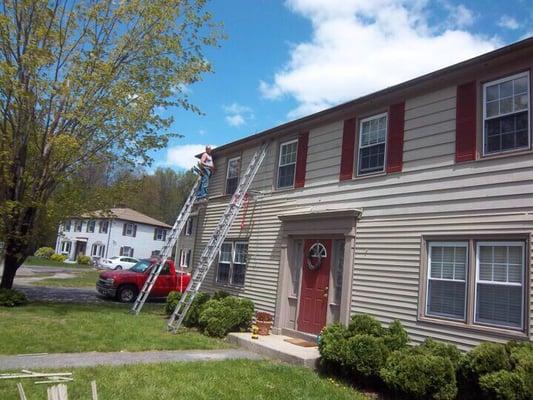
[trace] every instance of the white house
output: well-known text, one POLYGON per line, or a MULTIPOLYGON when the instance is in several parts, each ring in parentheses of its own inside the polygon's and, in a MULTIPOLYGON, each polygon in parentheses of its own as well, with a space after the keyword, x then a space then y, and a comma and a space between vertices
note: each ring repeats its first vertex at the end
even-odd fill
POLYGON ((138 258, 146 258, 157 255, 164 244, 168 232, 171 226, 134 210, 129 208, 113 208, 108 211, 99 210, 66 220, 59 226, 55 252, 67 255, 69 260, 74 260, 80 255, 87 255, 96 260, 116 256, 126 256, 138 258))

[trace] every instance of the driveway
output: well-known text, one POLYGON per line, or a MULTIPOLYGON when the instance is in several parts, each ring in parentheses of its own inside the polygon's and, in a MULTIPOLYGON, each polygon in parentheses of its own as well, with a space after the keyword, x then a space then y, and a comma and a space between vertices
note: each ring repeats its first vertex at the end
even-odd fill
POLYGON ((16 284, 15 287, 26 295, 30 301, 68 302, 83 303, 99 303, 108 302, 111 300, 99 296, 95 289, 81 288, 62 288, 48 287, 24 285, 16 284))

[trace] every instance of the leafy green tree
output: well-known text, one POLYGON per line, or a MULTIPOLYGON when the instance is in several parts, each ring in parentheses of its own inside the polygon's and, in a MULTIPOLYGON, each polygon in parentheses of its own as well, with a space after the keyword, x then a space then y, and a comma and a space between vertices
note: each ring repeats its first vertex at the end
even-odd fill
MULTIPOLYGON (((89 201, 68 190, 71 177, 96 160, 118 160, 137 165, 147 165, 150 161, 150 151, 164 147, 173 133, 168 131, 172 120, 161 117, 156 110, 175 106, 198 112, 188 99, 184 88, 212 69, 203 54, 207 46, 217 46, 222 36, 219 26, 205 8, 205 0, 4 0, 0 8, 0 239, 5 245, 5 267, 0 287, 11 288, 17 270, 29 253, 36 229, 36 222, 51 212, 68 215, 64 204, 89 201), (58 187, 62 187, 62 201, 52 197, 58 187)), ((99 202, 89 200, 95 209, 99 202)))

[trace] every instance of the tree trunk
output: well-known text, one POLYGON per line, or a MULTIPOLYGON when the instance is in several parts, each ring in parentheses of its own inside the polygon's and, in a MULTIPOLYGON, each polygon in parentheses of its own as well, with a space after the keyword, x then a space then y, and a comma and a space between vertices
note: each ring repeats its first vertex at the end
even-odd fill
POLYGON ((15 253, 9 252, 8 248, 6 247, 5 257, 4 262, 4 269, 2 277, 0 284, 0 288, 11 289, 13 285, 14 279, 17 271, 24 261, 26 257, 23 257, 15 253))

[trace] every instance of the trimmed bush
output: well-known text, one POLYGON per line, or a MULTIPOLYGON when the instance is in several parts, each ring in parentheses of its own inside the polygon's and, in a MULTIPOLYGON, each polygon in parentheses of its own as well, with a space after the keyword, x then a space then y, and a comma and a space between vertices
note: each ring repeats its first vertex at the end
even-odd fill
POLYGON ((47 259, 50 259, 51 257, 55 252, 55 251, 53 248, 49 247, 40 247, 34 254, 34 256, 47 259))
POLYGON ((475 390, 479 382, 479 378, 483 375, 501 370, 509 370, 511 366, 509 355, 504 345, 495 343, 483 343, 470 351, 461 361, 459 365, 459 377, 461 385, 466 390, 475 390))
POLYGON ((318 346, 321 357, 320 362, 322 367, 326 369, 341 367, 344 367, 345 363, 347 340, 349 336, 349 332, 345 326, 335 323, 324 328, 320 335, 318 346))
POLYGON ((212 297, 213 300, 221 300, 225 298, 230 296, 230 294, 229 293, 222 290, 215 291, 212 297))
POLYGON ((251 324, 252 318, 254 314, 254 305, 250 300, 238 298, 231 295, 220 300, 212 299, 206 302, 201 311, 199 321, 199 325, 207 335, 217 337, 225 337, 229 332, 246 330, 251 324))
MULTIPOLYGON (((204 304, 210 299, 210 295, 206 293, 199 292, 195 297, 191 305, 183 322, 185 326, 190 327, 198 327, 200 314, 204 304)), ((171 291, 167 296, 166 302, 165 311, 167 315, 171 315, 178 303, 181 298, 182 294, 176 291, 171 291)))
POLYGON ((528 390, 526 380, 526 374, 522 371, 513 371, 502 370, 484 375, 479 378, 479 386, 487 397, 487 398, 497 400, 526 400, 531 399, 531 393, 528 394, 528 390))
POLYGON ((50 260, 58 262, 64 262, 68 257, 66 255, 55 253, 50 256, 50 260))
POLYGON ((174 310, 182 296, 181 292, 175 291, 170 291, 166 298, 165 312, 167 316, 170 316, 174 310))
POLYGON ((383 338, 373 336, 369 334, 361 334, 350 337, 347 341, 345 348, 345 364, 356 376, 361 377, 369 378, 378 376, 380 370, 384 365, 389 354, 389 350, 385 344, 383 338))
POLYGON ((83 265, 90 265, 92 261, 91 256, 81 255, 77 257, 77 263, 83 265))
POLYGON ((354 315, 351 320, 350 324, 348 325, 348 329, 351 336, 362 334, 366 334, 378 337, 385 335, 385 330, 382 326, 380 322, 373 317, 369 315, 363 314, 358 315, 354 315))
POLYGON ((383 380, 390 388, 396 392, 407 395, 411 398, 418 399, 452 400, 457 396, 457 388, 454 368, 451 361, 447 358, 433 355, 426 351, 416 348, 405 348, 405 349, 393 352, 389 357, 385 365, 380 371, 380 375, 383 380))
POLYGON ((22 293, 16 290, 12 289, 0 289, 0 306, 8 307, 12 307, 24 305, 28 303, 27 297, 22 293))
POLYGON ((394 320, 389 326, 384 337, 384 342, 388 349, 391 351, 399 350, 403 348, 408 344, 409 340, 408 334, 399 320, 394 320))
POLYGON ((425 353, 446 358, 450 360, 456 370, 463 357, 463 353, 455 346, 451 344, 448 344, 436 341, 431 338, 427 338, 421 345, 415 348, 417 352, 425 353))

